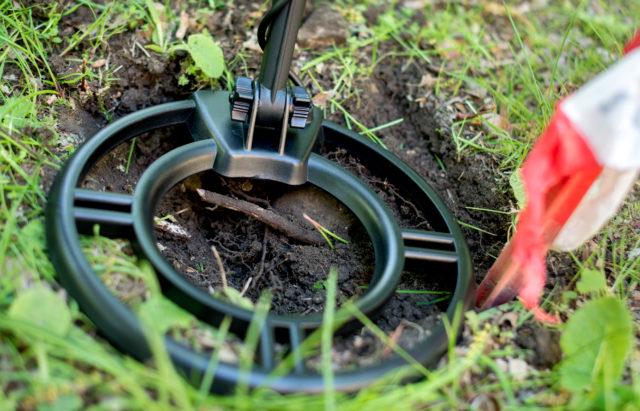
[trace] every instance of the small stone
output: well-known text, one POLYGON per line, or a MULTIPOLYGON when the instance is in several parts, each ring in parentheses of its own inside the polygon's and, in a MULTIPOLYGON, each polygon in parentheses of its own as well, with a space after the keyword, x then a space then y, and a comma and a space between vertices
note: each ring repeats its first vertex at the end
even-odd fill
POLYGON ((94 68, 98 68, 102 67, 106 65, 108 61, 107 60, 107 59, 102 58, 104 59, 99 59, 94 62, 93 61, 92 67, 94 68))
POLYGON ((508 371, 508 364, 506 360, 502 358, 497 358, 495 361, 496 364, 501 371, 505 373, 508 371))
POLYGON ((349 33, 347 30, 347 23, 343 16, 336 10, 327 5, 323 5, 316 8, 302 25, 298 34, 298 43, 301 47, 315 49, 329 46, 333 44, 340 45, 345 43, 349 33))
POLYGON ((516 342, 520 347, 533 350, 531 357, 527 359, 534 365, 540 367, 549 368, 558 363, 562 357, 562 351, 559 342, 559 335, 542 326, 538 326, 533 328, 527 326, 523 326, 517 330, 516 338, 516 342))
POLYGON ((242 44, 243 48, 253 52, 262 53, 263 51, 259 44, 257 39, 257 35, 255 31, 254 30, 251 34, 250 32, 248 39, 242 44))
POLYGON ((364 339, 360 336, 356 336, 354 339, 353 344, 355 349, 359 350, 360 349, 364 346, 364 339))
MULTIPOLYGON (((56 102, 58 99, 58 97, 56 95, 52 94, 47 96, 44 99, 45 103, 49 106, 53 106, 56 102)), ((8 94, 10 93, 5 93, 8 94)))
POLYGON ((508 372, 515 380, 519 381, 523 381, 527 376, 529 367, 526 361, 521 359, 515 358, 508 360, 508 372))
POLYGON ((425 5, 425 1, 423 0, 415 0, 413 1, 405 1, 403 5, 403 7, 408 9, 411 10, 418 10, 424 7, 425 5))
POLYGON ((471 403, 471 409, 477 410, 488 411, 495 411, 500 410, 500 406, 496 399, 493 396, 485 394, 481 394, 475 397, 471 403))
POLYGON ((237 364, 239 362, 239 358, 235 351, 230 347, 226 344, 224 344, 219 348, 220 352, 219 357, 220 361, 227 363, 233 364, 237 364))
POLYGON ((183 239, 190 239, 191 235, 183 228, 177 224, 171 222, 166 220, 160 220, 156 218, 154 226, 162 231, 167 232, 176 236, 183 239))

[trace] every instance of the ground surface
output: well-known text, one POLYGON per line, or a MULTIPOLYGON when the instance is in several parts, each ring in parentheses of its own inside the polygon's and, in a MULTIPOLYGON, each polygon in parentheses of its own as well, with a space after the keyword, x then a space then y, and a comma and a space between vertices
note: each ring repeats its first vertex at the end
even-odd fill
MULTIPOLYGON (((333 14, 329 24, 338 24, 345 32, 333 31, 328 41, 308 29, 303 48, 295 51, 294 69, 329 119, 360 132, 360 124, 370 129, 391 124, 374 132, 385 146, 419 173, 437 192, 459 221, 470 248, 475 277, 480 281, 507 240, 518 205, 509 182, 517 162, 504 160, 522 155, 540 130, 526 120, 517 125, 508 112, 535 105, 530 101, 504 102, 474 82, 460 83, 460 76, 490 77, 510 60, 479 59, 471 68, 464 66, 464 56, 456 46, 465 42, 459 36, 442 41, 426 37, 413 43, 414 27, 432 28, 429 12, 447 10, 449 6, 435 2, 399 2, 394 8, 406 31, 386 21, 395 11, 386 4, 362 6, 345 2, 331 7, 319 1, 316 7, 333 14), (514 136, 513 148, 493 147, 492 142, 505 134, 514 136), (358 44, 337 48, 331 44, 358 44)), ((338 307, 347 299, 361 295, 373 272, 372 248, 360 224, 345 207, 319 190, 307 186, 291 191, 277 184, 244 179, 229 180, 207 173, 182 182, 163 198, 154 215, 171 225, 156 228, 159 247, 169 262, 195 286, 213 294, 222 288, 222 277, 212 247, 220 254, 229 285, 255 303, 264 289, 273 290, 272 312, 283 314, 307 314, 324 310, 327 274, 332 266, 338 270, 338 307), (205 204, 194 191, 200 187, 270 209, 312 232, 312 226, 300 216, 300 209, 350 244, 334 241, 335 248, 298 242, 243 214, 205 204)), ((61 138, 49 148, 58 159, 111 121, 142 108, 186 97, 198 88, 228 88, 224 78, 212 81, 189 69, 191 60, 184 51, 160 54, 144 47, 157 41, 152 26, 141 17, 121 16, 133 22, 96 41, 80 37, 104 9, 81 6, 73 9, 65 2, 58 28, 61 37, 77 40, 71 48, 66 41, 51 46, 49 66, 57 79, 72 79, 79 73, 97 73, 73 82, 59 82, 60 93, 41 97, 57 120, 52 130, 61 138)), ((426 397, 414 404, 460 407, 461 400, 481 409, 497 409, 506 402, 522 404, 533 398, 538 405, 567 404, 566 393, 545 396, 544 390, 554 382, 547 372, 562 359, 558 331, 538 324, 515 303, 486 314, 469 314, 460 345, 439 363, 443 382, 459 389, 457 400, 426 397), (470 358, 481 337, 492 359, 479 370, 470 365, 462 371, 452 371, 455 357, 470 358), (504 372, 521 382, 507 395, 491 388, 472 390, 474 384, 504 387, 504 372), (489 337, 482 332, 493 330, 489 337)), ((240 75, 256 76, 260 61, 254 30, 264 10, 262 2, 240 0, 208 10, 203 2, 180 2, 159 17, 171 34, 184 29, 183 38, 207 29, 223 49, 230 79, 240 75)), ((144 169, 163 153, 186 141, 184 130, 176 129, 139 137, 133 145, 126 142, 96 164, 83 184, 85 188, 130 193, 144 169)), ((395 293, 375 325, 406 349, 428 336, 446 305, 437 294, 395 293)), ((428 228, 428 216, 422 216, 397 188, 385 182, 385 170, 368 169, 347 153, 336 151, 322 153, 360 177, 384 200, 404 227, 428 228)), ((387 345, 365 326, 350 335, 335 338, 332 356, 334 369, 373 364, 385 355, 387 345)), ((556 296, 573 289, 579 269, 593 258, 588 250, 578 257, 553 252, 548 259, 551 289, 556 296)), ((149 286, 116 270, 106 270, 101 277, 118 296, 134 308, 149 300, 149 286)), ((494 44, 514 41, 511 16, 492 3, 482 8, 483 35, 494 44)), ((203 349, 219 347, 211 342, 215 331, 192 326, 189 331, 176 328, 173 335, 203 349)), ((419 271, 405 271, 399 289, 417 291, 443 290, 419 271)), ((19 406, 26 409, 49 402, 39 390, 17 399, 19 406)), ((526 26, 527 13, 541 12, 543 6, 528 3, 513 9, 516 21, 526 26)), ((231 340, 224 348, 223 360, 238 362, 241 341, 231 340)), ((55 175, 54 164, 44 165, 39 187, 46 193, 55 175)), ((85 404, 101 404, 103 397, 81 392, 85 404)), ((47 8, 35 4, 33 18, 46 21, 47 8)), ((3 73, 10 78, 21 78, 21 71, 9 64, 3 73)), ((322 369, 321 355, 309 357, 308 365, 322 369)), ((583 303, 572 299, 566 307, 568 313, 583 303)), ((559 91, 570 91, 575 86, 569 78, 559 91)), ((92 244, 87 253, 99 254, 101 245, 92 244)), ((117 246, 127 257, 132 251, 126 244, 117 246)), ((312 25, 319 15, 307 15, 305 24, 312 25)), ((490 53, 509 55, 497 46, 490 53)), ((636 208, 627 204, 632 222, 636 208)), ((637 187, 628 203, 637 202, 637 187)), ((3 386, 6 396, 13 390, 3 386)), ((472 2, 460 8, 478 6, 472 2)), ((279 408, 276 400, 269 408, 279 408)), ((506 74, 504 82, 514 81, 506 74)))
MULTIPOLYGON (((227 283, 255 303, 266 288, 273 293, 271 311, 278 314, 296 314, 305 315, 324 310, 327 273, 336 267, 338 275, 338 306, 346 299, 355 298, 364 293, 374 271, 373 248, 361 224, 346 207, 322 191, 307 185, 299 188, 247 179, 226 179, 212 172, 192 177, 175 187, 164 197, 155 213, 158 217, 171 216, 166 225, 160 225, 156 232, 160 250, 170 263, 195 286, 212 294, 223 288, 223 280, 212 247, 220 254, 227 283), (303 213, 311 216, 332 232, 347 240, 348 244, 337 241, 333 249, 324 242, 309 245, 292 239, 247 215, 203 202, 195 191, 200 188, 256 204, 291 220, 304 229, 313 230, 312 225, 301 217, 303 213)), ((407 291, 434 291, 434 295, 406 293, 395 294, 376 321, 377 325, 388 334, 399 331, 396 338, 404 348, 410 348, 430 334, 448 300, 441 295, 453 292, 451 281, 442 282, 441 275, 427 267, 405 271, 398 288, 407 291)), ((101 159, 88 174, 82 187, 99 191, 132 192, 141 174, 153 161, 168 151, 188 141, 182 138, 187 131, 180 129, 137 138, 133 148, 126 142, 101 159)), ((387 180, 383 170, 369 170, 355 157, 340 149, 325 149, 324 155, 358 176, 379 195, 391 210, 401 227, 430 229, 429 220, 387 180)), ((364 329, 359 329, 340 339, 335 347, 336 365, 341 368, 356 364, 374 364, 387 346, 364 329)), ((361 99, 377 102, 383 110, 373 110, 374 105, 363 107, 362 121, 371 124, 386 122, 394 116, 406 116, 407 107, 399 108, 401 100, 384 105, 381 94, 400 94, 401 82, 386 83, 391 77, 380 72, 375 78, 382 89, 369 88, 369 92, 360 94, 361 99)), ((424 144, 416 127, 393 128, 383 138, 385 143, 417 147, 424 144)), ((453 193, 449 190, 450 204, 457 202, 457 194, 468 191, 459 184, 453 193)), ((144 90, 140 90, 139 99, 127 98, 128 104, 146 105, 144 90)), ((145 75, 148 69, 145 64, 139 71, 128 69, 131 80, 145 75)), ((90 106, 84 115, 98 118, 103 113, 90 106)), ((116 290, 118 294, 130 295, 130 291, 121 286, 116 290)), ((453 185, 440 176, 442 187, 453 185)), ((431 157, 430 166, 437 167, 435 160, 431 157)), ((335 121, 344 122, 339 116, 334 116, 335 121)))
MULTIPOLYGON (((172 225, 186 232, 186 236, 177 236, 169 230, 158 231, 159 247, 170 263, 195 286, 212 293, 224 284, 211 247, 220 254, 229 284, 238 291, 245 289, 245 296, 255 302, 265 288, 273 291, 272 312, 280 314, 308 314, 322 311, 325 297, 324 282, 331 267, 338 269, 338 302, 361 295, 370 281, 374 266, 373 251, 366 235, 354 216, 343 206, 322 192, 309 188, 292 191, 286 187, 247 180, 227 180, 213 174, 194 177, 172 190, 159 205, 156 217, 171 216, 172 225), (214 210, 194 193, 198 187, 265 206, 311 230, 313 226, 300 217, 306 213, 334 233, 348 240, 350 244, 337 243, 334 250, 323 244, 302 244, 272 231, 262 223, 246 215, 219 207, 214 210)), ((429 72, 419 64, 399 57, 375 69, 368 78, 358 78, 351 87, 358 91, 356 99, 348 99, 343 106, 360 122, 374 127, 400 119, 406 120, 379 133, 381 141, 431 184, 459 220, 482 228, 486 233, 464 226, 476 273, 485 273, 505 240, 504 233, 510 222, 509 215, 470 211, 467 207, 510 211, 510 195, 497 191, 493 182, 501 178, 495 160, 483 154, 458 158, 453 144, 445 142, 436 130, 450 127, 452 106, 432 98, 413 105, 406 99, 409 94, 424 95, 429 93, 428 85, 414 85, 429 72)), ((102 104, 90 96, 68 116, 92 119, 97 124, 104 123, 105 110, 113 119, 131 111, 182 97, 192 89, 171 88, 176 81, 168 77, 178 69, 179 58, 149 57, 134 47, 126 51, 125 46, 135 41, 129 32, 110 39, 109 48, 115 50, 111 64, 122 65, 117 82, 101 96, 102 104)), ((153 160, 183 142, 184 129, 172 133, 137 139, 129 159, 130 144, 126 143, 102 159, 89 174, 83 187, 101 191, 132 192, 138 178, 153 160)), ((404 348, 411 348, 418 340, 428 337, 446 303, 422 305, 442 297, 438 294, 395 294, 376 323, 388 335, 398 328, 397 338, 404 348)), ((399 190, 386 182, 385 170, 367 170, 353 157, 337 151, 324 154, 356 174, 375 190, 392 210, 402 227, 429 229, 429 222, 399 190)), ((336 354, 336 358, 349 357, 347 361, 336 361, 342 366, 374 363, 386 346, 364 329, 351 335, 349 353, 336 354), (356 335, 360 335, 357 346, 353 346, 356 335)), ((453 292, 449 287, 439 287, 436 272, 423 268, 417 272, 406 272, 398 288, 402 290, 453 292)), ((218 12, 232 14, 231 26, 243 26, 256 4, 236 2, 233 9, 218 12)), ((208 19, 209 28, 221 44, 239 44, 231 27, 217 27, 215 14, 208 19)), ((331 89, 334 67, 327 65, 313 70, 319 87, 331 89)), ((254 52, 244 68, 253 76, 257 71, 260 54, 254 52)), ((72 68, 61 59, 54 59, 52 68, 59 77, 72 68)), ((343 113, 335 113, 330 119, 345 124, 343 113)), ((298 58, 310 58, 317 47, 303 52, 298 58)), ((71 120, 71 130, 61 127, 60 132, 74 132, 78 122, 71 120)), ((393 45, 382 45, 380 53, 393 52, 393 45)), ((425 17, 417 12, 412 21, 419 21, 425 17)), ((345 28, 348 23, 338 14, 345 28)), ((464 132, 473 133, 474 126, 464 132)), ((69 25, 78 24, 73 18, 69 25)), ((234 75, 244 74, 240 69, 234 75)))
MULTIPOLYGON (((159 246, 170 263, 196 286, 206 291, 221 289, 222 281, 212 247, 221 255, 230 286, 239 291, 247 285, 246 296, 255 302, 265 288, 273 291, 272 311, 281 314, 306 314, 322 311, 324 304, 324 282, 331 267, 338 269, 338 302, 362 294, 373 273, 373 252, 365 233, 347 209, 322 192, 308 188, 291 192, 285 187, 248 180, 229 180, 210 174, 195 177, 173 189, 160 204, 155 216, 172 216, 173 224, 186 232, 189 237, 181 237, 165 230, 158 233, 159 246), (210 211, 195 192, 198 187, 265 205, 304 227, 303 211, 334 233, 348 240, 350 244, 337 243, 334 251, 324 244, 317 245, 301 244, 266 228, 264 224, 243 214, 219 208, 210 211)), ((451 106, 429 98, 419 104, 409 104, 407 94, 429 94, 428 86, 411 84, 429 73, 420 64, 399 57, 374 70, 370 77, 356 79, 353 89, 358 90, 357 99, 348 99, 343 106, 360 122, 375 127, 401 118, 406 121, 380 132, 381 141, 430 183, 461 221, 483 228, 488 234, 467 227, 463 229, 471 250, 475 272, 484 273, 504 242, 504 233, 510 222, 508 214, 474 212, 465 207, 510 211, 510 195, 497 192, 492 182, 500 178, 495 160, 483 154, 458 158, 452 145, 444 142, 436 130, 449 127, 451 106), (439 165, 434 154, 441 159, 439 165)), ((72 118, 86 118, 97 126, 106 125, 105 110, 114 119, 131 111, 187 96, 192 89, 173 87, 180 59, 163 56, 148 57, 136 47, 126 50, 125 45, 135 43, 135 32, 115 36, 107 43, 113 57, 109 64, 122 65, 117 82, 99 97, 86 95, 83 103, 64 115, 71 118, 58 130, 63 133, 77 133, 78 122, 72 118)), ((130 144, 126 143, 102 159, 88 175, 84 187, 101 191, 132 192, 138 178, 150 163, 170 149, 183 143, 184 129, 170 133, 137 139, 129 159, 130 144)), ((401 327, 398 337, 405 348, 410 348, 418 337, 425 339, 438 319, 439 307, 446 307, 446 301, 436 305, 421 305, 438 299, 440 295, 396 294, 377 323, 389 335, 403 322, 415 327, 401 327)), ((353 157, 337 152, 324 154, 360 177, 383 198, 403 227, 429 229, 428 220, 395 188, 386 182, 385 170, 367 170, 353 157)), ((257 4, 236 2, 233 8, 209 16, 208 27, 222 45, 238 43, 237 34, 229 27, 215 25, 220 14, 231 13, 231 26, 243 26, 257 4)), ((438 290, 435 273, 425 271, 421 274, 406 272, 398 288, 402 290, 451 292, 452 288, 438 290)), ((367 344, 349 348, 353 357, 365 352, 363 363, 371 363, 384 350, 384 344, 363 330, 367 344)), ((326 65, 313 71, 320 88, 331 89, 333 67, 326 65)), ((238 67, 234 75, 257 73, 260 55, 253 52, 245 67, 238 67)), ((74 69, 69 60, 53 59, 52 70, 61 77, 74 69)), ((340 112, 328 118, 343 124, 346 120, 340 112)), ((72 28, 84 14, 75 14, 68 22, 72 28)), ((388 53, 394 51, 393 45, 384 45, 379 52, 388 53)), ((316 49, 305 50, 299 58, 309 58, 316 49)), ((88 136, 91 131, 85 124, 79 138, 88 136)), ((425 17, 418 12, 412 19, 419 21, 425 17)))

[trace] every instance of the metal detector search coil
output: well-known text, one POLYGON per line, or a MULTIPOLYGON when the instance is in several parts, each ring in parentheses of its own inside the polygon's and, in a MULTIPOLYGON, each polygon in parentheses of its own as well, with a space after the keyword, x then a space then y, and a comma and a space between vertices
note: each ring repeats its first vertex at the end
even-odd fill
MULTIPOLYGON (((472 271, 468 249, 454 217, 430 186, 403 162, 381 147, 342 127, 322 119, 322 113, 312 106, 304 87, 285 87, 293 48, 305 1, 284 1, 277 2, 268 18, 267 41, 259 80, 239 79, 234 92, 218 91, 198 91, 188 100, 155 106, 131 114, 109 125, 79 147, 60 172, 51 190, 46 210, 47 238, 51 259, 63 284, 100 331, 116 346, 140 360, 149 359, 151 351, 139 321, 133 312, 113 295, 101 281, 82 251, 79 235, 91 233, 93 225, 98 224, 102 235, 132 240, 139 258, 149 261, 159 280, 164 295, 205 322, 217 327, 225 316, 231 317, 231 332, 244 338, 253 312, 210 296, 187 281, 163 257, 157 247, 153 227, 153 212, 160 199, 170 188, 191 175, 211 170, 223 176, 265 179, 292 185, 309 183, 329 193, 351 210, 364 227, 374 247, 375 271, 367 290, 354 304, 366 315, 374 318, 394 292, 406 263, 436 264, 455 285, 445 314, 451 319, 458 305, 468 310, 474 299, 472 271), (193 141, 170 151, 155 161, 143 174, 131 195, 79 188, 91 166, 115 147, 145 132, 175 125, 187 126, 193 141), (389 181, 400 189, 428 219, 433 231, 400 228, 389 209, 372 190, 352 174, 318 154, 323 146, 342 147, 372 169, 384 169, 389 181)), ((275 343, 287 344, 294 356, 307 336, 322 325, 322 314, 304 316, 268 314, 261 328, 257 363, 246 376, 235 365, 222 362, 216 368, 212 391, 227 392, 242 380, 252 387, 267 386, 280 392, 322 392, 324 382, 320 374, 307 368, 302 356, 295 357, 292 372, 276 378, 269 377, 276 366, 275 343)), ((408 363, 399 356, 392 356, 377 365, 335 373, 335 389, 343 391, 356 390, 408 363)), ((206 373, 211 356, 197 352, 166 336, 165 343, 170 357, 191 381, 199 382, 206 373)), ((445 350, 449 340, 441 322, 428 338, 408 352, 423 364, 434 363, 445 350)), ((356 326, 356 318, 343 318, 346 328, 356 326)))

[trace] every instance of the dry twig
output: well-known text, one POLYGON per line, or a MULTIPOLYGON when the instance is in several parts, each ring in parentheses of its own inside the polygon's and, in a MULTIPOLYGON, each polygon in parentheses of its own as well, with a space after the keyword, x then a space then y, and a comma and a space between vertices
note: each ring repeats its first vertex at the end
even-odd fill
POLYGON ((305 229, 290 221, 271 210, 266 209, 247 201, 236 199, 217 193, 201 189, 196 189, 197 193, 204 202, 214 205, 246 214, 266 224, 272 228, 281 232, 295 240, 309 244, 320 245, 324 243, 324 238, 317 232, 305 229))
POLYGON ((222 260, 216 248, 212 244, 211 249, 214 255, 216 261, 218 265, 221 277, 223 289, 227 289, 228 285, 226 274, 222 260))

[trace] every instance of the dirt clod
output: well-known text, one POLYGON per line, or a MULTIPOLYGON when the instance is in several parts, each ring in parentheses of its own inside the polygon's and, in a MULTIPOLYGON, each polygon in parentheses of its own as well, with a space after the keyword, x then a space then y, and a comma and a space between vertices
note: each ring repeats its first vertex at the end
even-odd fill
POLYGON ((516 343, 522 347, 534 351, 528 360, 530 363, 543 368, 550 368, 559 362, 562 358, 562 351, 559 342, 559 334, 554 332, 543 326, 537 326, 533 327, 525 326, 517 330, 516 343))
POLYGON ((302 47, 313 49, 318 49, 331 46, 332 44, 341 45, 345 43, 349 35, 347 28, 347 22, 339 12, 329 5, 320 5, 314 9, 306 20, 302 25, 298 34, 298 44, 302 47))

